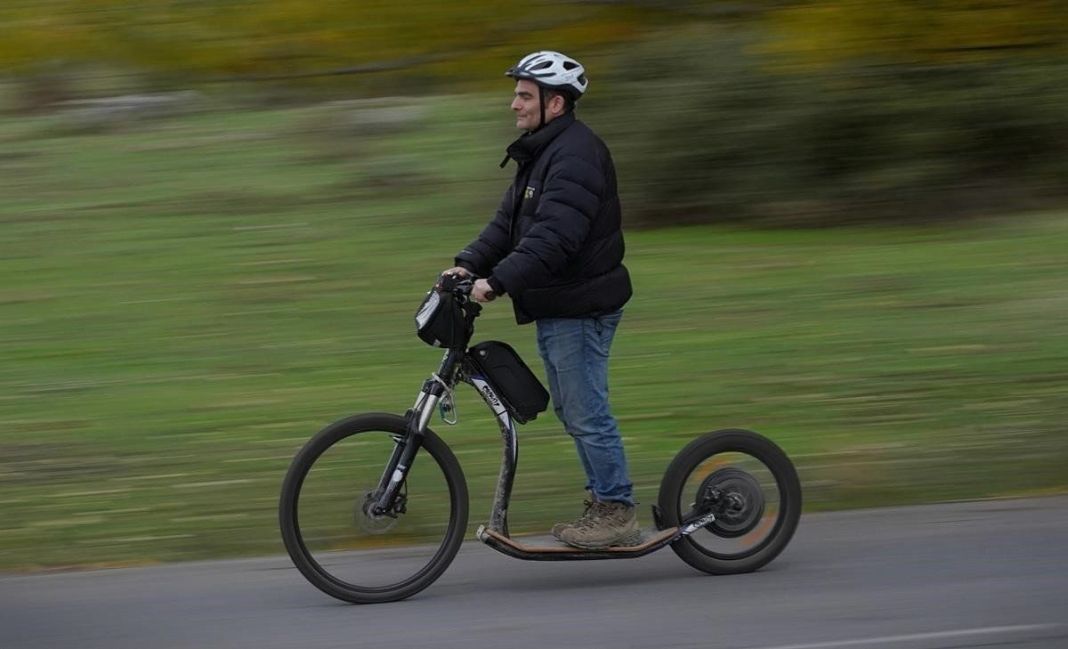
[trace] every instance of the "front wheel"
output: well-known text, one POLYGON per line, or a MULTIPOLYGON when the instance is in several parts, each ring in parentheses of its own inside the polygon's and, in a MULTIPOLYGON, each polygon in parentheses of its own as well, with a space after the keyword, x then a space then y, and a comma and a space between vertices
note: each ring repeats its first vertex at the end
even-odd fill
POLYGON ((754 571, 766 565, 782 552, 796 530, 801 510, 801 487, 795 468, 783 451, 769 439, 750 431, 731 429, 709 433, 694 440, 678 453, 669 466, 661 483, 658 501, 663 528, 677 526, 706 514, 714 514, 716 520, 671 544, 672 548, 680 558, 698 570, 712 574, 734 574, 754 571))
POLYGON ((284 545, 297 568, 313 585, 335 598, 354 603, 379 603, 403 599, 421 591, 437 579, 452 562, 464 538, 468 515, 468 495, 464 475, 453 453, 435 433, 427 429, 392 512, 377 516, 370 513, 375 491, 397 445, 405 438, 407 426, 402 416, 375 413, 354 416, 328 426, 312 438, 296 455, 284 480, 278 511, 284 545))

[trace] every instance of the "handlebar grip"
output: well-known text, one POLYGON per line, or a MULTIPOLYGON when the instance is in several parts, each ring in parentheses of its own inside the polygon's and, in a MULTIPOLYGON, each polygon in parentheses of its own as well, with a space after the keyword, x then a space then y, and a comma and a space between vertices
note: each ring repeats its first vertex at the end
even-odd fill
POLYGON ((459 293, 463 295, 470 295, 474 283, 473 276, 463 276, 456 274, 451 275, 447 274, 442 274, 439 278, 437 286, 443 291, 453 293, 459 293))

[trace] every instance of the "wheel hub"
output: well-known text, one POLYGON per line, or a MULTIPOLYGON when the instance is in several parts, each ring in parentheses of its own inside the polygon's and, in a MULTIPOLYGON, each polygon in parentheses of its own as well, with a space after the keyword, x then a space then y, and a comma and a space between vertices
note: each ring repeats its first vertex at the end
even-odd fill
POLYGON ((716 514, 716 520, 705 527, 710 531, 720 537, 733 538, 740 537, 756 528, 762 518, 765 507, 765 497, 759 482, 748 472, 732 467, 728 467, 712 472, 699 486, 697 508, 701 511, 710 511, 716 514))
POLYGON ((391 530, 400 520, 399 515, 406 511, 406 494, 398 494, 393 510, 380 514, 374 513, 373 509, 378 496, 375 490, 366 491, 363 501, 357 503, 354 509, 354 521, 357 526, 369 534, 376 535, 384 534, 391 530))

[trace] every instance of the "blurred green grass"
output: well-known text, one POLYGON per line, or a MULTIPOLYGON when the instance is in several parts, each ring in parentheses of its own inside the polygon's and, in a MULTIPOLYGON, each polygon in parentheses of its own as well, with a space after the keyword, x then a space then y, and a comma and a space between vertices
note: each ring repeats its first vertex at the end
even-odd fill
MULTIPOLYGON (((495 166, 513 133, 501 98, 451 97, 405 102, 421 111, 412 123, 382 135, 348 132, 341 117, 356 107, 214 112, 103 133, 70 135, 56 117, 0 120, 0 507, 0 568, 12 569, 265 554, 282 551, 274 519, 278 489, 290 457, 316 429, 351 412, 407 409, 440 355, 414 338, 411 317, 425 289, 488 219, 510 177, 495 166)), ((708 226, 628 233, 628 260, 637 288, 613 350, 612 392, 641 502, 653 504, 661 473, 675 452, 699 432, 732 425, 757 429, 779 442, 800 466, 809 510, 1042 493, 1068 486, 1065 416, 1068 411, 1068 218, 1054 213, 929 228, 753 232, 708 226)), ((521 459, 510 523, 515 532, 541 530, 574 512, 583 483, 570 441, 547 414, 521 430, 521 459)), ((469 478, 473 524, 487 517, 501 450, 495 426, 472 392, 460 399, 460 426, 433 425, 453 446, 469 478)), ((531 327, 516 328, 507 304, 495 303, 480 320, 478 337, 509 340, 537 368, 531 327)))

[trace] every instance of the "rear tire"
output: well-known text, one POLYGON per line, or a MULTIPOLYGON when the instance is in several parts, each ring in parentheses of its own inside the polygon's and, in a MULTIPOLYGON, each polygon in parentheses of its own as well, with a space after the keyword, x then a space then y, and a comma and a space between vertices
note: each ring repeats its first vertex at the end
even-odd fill
POLYGON ((799 521, 802 502, 801 486, 795 468, 784 452, 770 440, 754 432, 730 428, 706 434, 694 440, 679 452, 670 464, 661 482, 658 503, 664 528, 678 526, 702 511, 719 511, 716 521, 673 543, 672 548, 686 563, 703 572, 720 575, 750 572, 761 568, 780 554, 793 536, 799 521), (710 501, 708 494, 714 492, 721 497, 710 501))
POLYGON ((297 568, 312 584, 330 596, 352 603, 380 603, 404 599, 420 592, 436 580, 451 563, 463 541, 468 519, 468 494, 464 475, 452 451, 433 431, 427 429, 405 484, 404 512, 388 517, 371 517, 363 506, 387 464, 396 439, 406 436, 406 418, 392 414, 372 413, 354 416, 328 426, 308 441, 295 457, 284 480, 279 505, 279 519, 284 545, 297 568))

